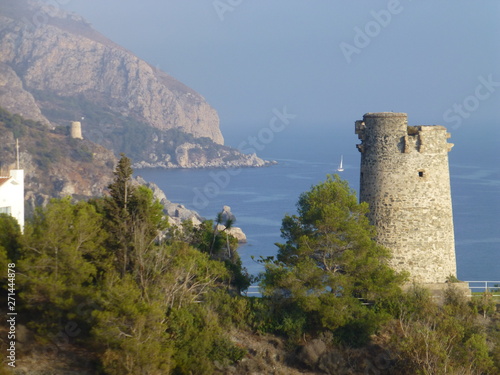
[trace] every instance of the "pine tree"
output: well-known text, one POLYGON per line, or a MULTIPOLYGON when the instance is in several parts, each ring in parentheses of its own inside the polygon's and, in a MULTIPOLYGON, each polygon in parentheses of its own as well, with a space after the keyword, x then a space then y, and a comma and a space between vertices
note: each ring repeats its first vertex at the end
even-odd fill
MULTIPOLYGON (((57 327, 61 320, 74 313, 78 305, 94 299, 96 294, 96 286, 109 264, 103 245, 106 238, 102 215, 97 213, 94 206, 85 202, 72 203, 70 197, 60 200, 54 199, 44 208, 37 209, 34 217, 25 227, 24 239, 25 245, 18 263, 19 273, 18 282, 21 290, 20 295, 26 307, 38 314, 38 329, 43 330, 57 327)), ((77 314, 77 318, 86 323, 88 317, 77 314)))
POLYGON ((284 217, 281 231, 286 243, 277 245, 279 248, 277 260, 269 259, 265 261, 266 270, 263 276, 262 285, 267 296, 271 296, 275 302, 281 306, 288 305, 290 310, 299 311, 299 315, 307 317, 308 326, 323 329, 337 330, 342 327, 350 327, 344 332, 353 332, 363 338, 377 326, 379 318, 375 311, 363 305, 363 301, 376 301, 398 291, 397 285, 403 278, 390 268, 386 262, 390 255, 389 250, 380 246, 374 241, 375 233, 366 216, 368 209, 367 203, 358 203, 355 195, 346 182, 341 180, 338 176, 328 176, 326 181, 315 186, 301 195, 297 204, 298 215, 284 217))

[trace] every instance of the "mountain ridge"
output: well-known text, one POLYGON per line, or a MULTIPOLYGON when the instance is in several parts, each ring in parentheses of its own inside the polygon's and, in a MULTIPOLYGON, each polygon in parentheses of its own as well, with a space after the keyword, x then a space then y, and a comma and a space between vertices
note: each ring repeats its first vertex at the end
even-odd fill
POLYGON ((81 16, 32 0, 0 0, 0 107, 51 128, 66 127, 73 121, 83 119, 82 130, 84 138, 112 150, 117 157, 121 152, 130 157, 138 168, 150 167, 169 168, 237 167, 259 167, 271 164, 253 155, 244 154, 235 149, 224 146, 224 139, 219 126, 218 114, 199 93, 135 55, 93 29, 81 16))

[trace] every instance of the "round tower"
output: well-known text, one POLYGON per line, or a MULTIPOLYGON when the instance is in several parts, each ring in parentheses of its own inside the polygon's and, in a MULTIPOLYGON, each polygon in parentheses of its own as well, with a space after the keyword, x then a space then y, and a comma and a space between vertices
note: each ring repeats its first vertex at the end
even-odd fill
POLYGON ((83 139, 81 127, 81 122, 77 121, 73 121, 71 124, 70 135, 71 133, 71 138, 79 139, 83 139))
POLYGON ((456 276, 456 266, 448 154, 454 144, 446 143, 450 135, 444 126, 408 126, 406 113, 366 113, 361 121, 356 121, 356 133, 361 141, 357 147, 361 153, 360 200, 368 203, 370 207, 370 219, 377 229, 377 242, 391 249, 393 253, 392 265, 395 269, 409 271, 411 279, 423 283, 444 283, 450 275, 456 276))

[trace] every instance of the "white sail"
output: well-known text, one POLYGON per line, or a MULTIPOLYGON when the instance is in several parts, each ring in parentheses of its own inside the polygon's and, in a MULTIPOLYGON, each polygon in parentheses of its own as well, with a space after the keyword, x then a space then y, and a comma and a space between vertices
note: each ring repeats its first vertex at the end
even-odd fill
POLYGON ((341 158, 339 166, 337 170, 339 172, 340 172, 344 171, 343 164, 343 155, 341 155, 341 158))

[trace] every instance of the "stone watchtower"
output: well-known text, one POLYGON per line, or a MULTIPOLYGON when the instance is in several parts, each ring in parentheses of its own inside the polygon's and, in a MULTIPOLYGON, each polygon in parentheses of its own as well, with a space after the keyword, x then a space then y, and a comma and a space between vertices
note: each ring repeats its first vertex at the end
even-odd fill
POLYGON ((360 200, 368 203, 370 207, 370 219, 377 229, 377 242, 393 251, 392 267, 396 269, 409 271, 410 279, 422 283, 444 283, 449 275, 456 276, 456 267, 448 153, 454 145, 446 142, 450 135, 444 126, 408 126, 406 113, 366 113, 361 121, 356 121, 355 128, 361 143, 357 147, 361 153, 360 200))
POLYGON ((73 121, 71 124, 70 132, 71 138, 78 139, 83 139, 81 126, 81 122, 77 121, 73 121))

